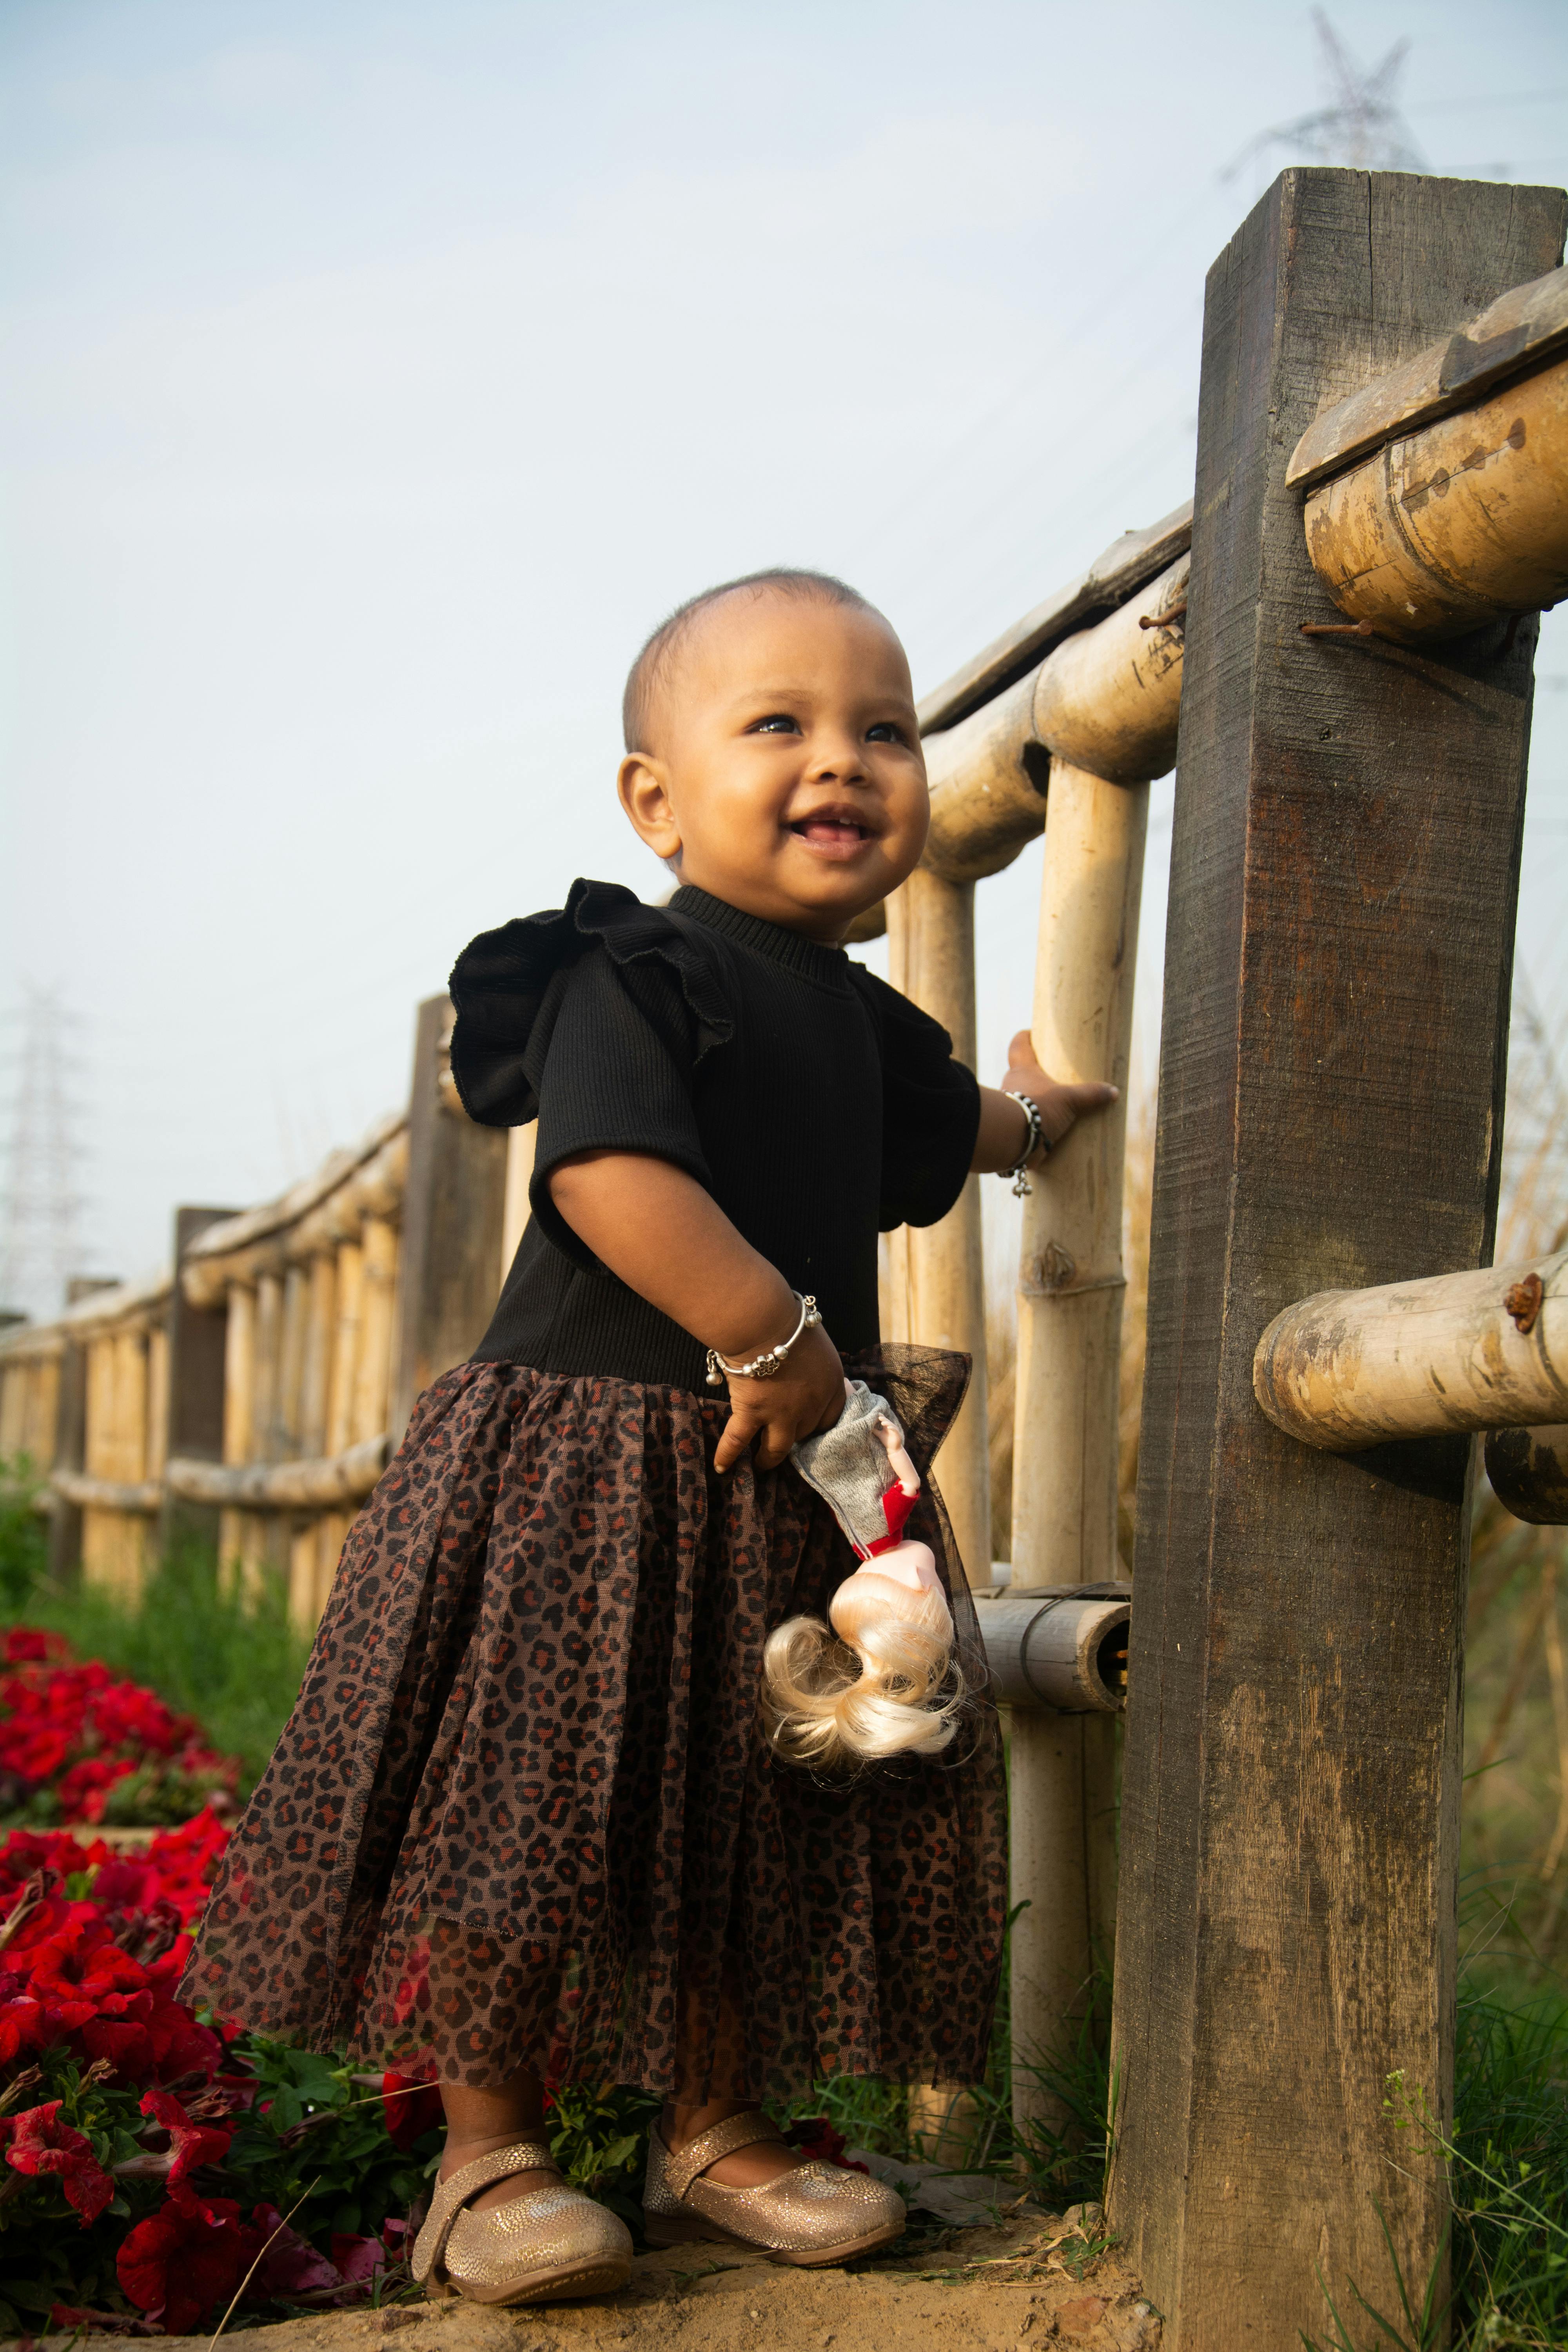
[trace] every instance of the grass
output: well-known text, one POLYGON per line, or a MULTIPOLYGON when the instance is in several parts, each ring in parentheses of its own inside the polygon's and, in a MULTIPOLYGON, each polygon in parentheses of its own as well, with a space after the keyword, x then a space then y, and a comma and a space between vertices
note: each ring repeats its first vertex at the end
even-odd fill
POLYGON ((1384 2111, 1394 2125, 1441 2155, 1450 2181, 1454 2211, 1448 2239, 1423 2281, 1404 2276, 1384 2225, 1388 2272, 1380 2282, 1353 2280, 1345 2298, 1324 2293, 1332 2329, 1324 2338, 1301 2335, 1309 2352, 1357 2352, 1370 2341, 1408 2352, 1432 2352, 1447 2342, 1458 2352, 1491 2352, 1491 2347, 1519 2347, 1519 2352, 1558 2352, 1568 2339, 1568 1990, 1542 1990, 1521 2003, 1510 2003, 1468 1979, 1461 1990, 1456 2069, 1456 2116, 1451 2136, 1440 2129, 1424 2093, 1391 2074, 1384 2111), (1452 2264, 1446 2299, 1444 2257, 1452 2264))
POLYGON ((47 1576, 39 1520, 26 1505, 26 1481, 17 1465, 7 1465, 10 1475, 0 1475, 0 1624, 22 1622, 61 1633, 79 1657, 98 1660, 161 1695, 171 1706, 197 1718, 215 1749, 242 1760, 242 1786, 247 1792, 263 1769, 293 1705, 310 1646, 289 1624, 281 1589, 269 1583, 252 1600, 221 1590, 213 1554, 195 1547, 163 1557, 133 1601, 92 1586, 56 1586, 47 1576))

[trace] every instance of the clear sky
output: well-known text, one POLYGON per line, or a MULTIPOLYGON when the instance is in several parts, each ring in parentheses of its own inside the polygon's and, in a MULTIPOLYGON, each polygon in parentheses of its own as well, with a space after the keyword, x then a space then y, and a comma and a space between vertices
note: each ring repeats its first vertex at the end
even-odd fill
MULTIPOLYGON (((247 1204, 274 1192, 405 1095, 414 1010, 476 929, 560 900, 577 872, 663 887, 613 803, 619 688, 629 655, 666 608, 714 578, 780 560, 842 572, 895 619, 923 690, 1127 529, 1158 518, 1191 491, 1203 274, 1283 156, 1219 174, 1253 134, 1321 102, 1311 21, 1297 6, 861 0, 628 5, 483 0, 0 0, 4 866, 0 1012, 58 985, 79 1014, 86 1233, 95 1267, 132 1276, 163 1255, 174 1202, 247 1204)), ((1568 178, 1568 9, 1525 0, 1471 5, 1337 5, 1330 14, 1364 62, 1408 32, 1407 121, 1436 169, 1542 182, 1568 178)), ((1522 950, 1538 996, 1568 1009, 1568 622, 1543 639, 1522 950)), ((986 888, 981 958, 984 1075, 1027 1010, 1038 850, 986 888)), ((1155 789, 1142 1034, 1152 1041, 1171 785, 1155 789)))

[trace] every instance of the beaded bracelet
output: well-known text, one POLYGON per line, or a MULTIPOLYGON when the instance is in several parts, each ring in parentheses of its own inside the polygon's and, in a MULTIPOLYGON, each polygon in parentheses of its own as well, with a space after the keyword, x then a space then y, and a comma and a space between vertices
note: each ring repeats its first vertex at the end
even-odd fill
POLYGON ((1014 1166, 999 1172, 1005 1177, 1011 1177, 1014 1196, 1022 1197, 1031 1194, 1033 1190, 1026 1172, 1028 1164, 1036 1156, 1047 1157, 1052 1148, 1045 1134, 1037 1106, 1028 1095, 1009 1090, 1008 1097, 1018 1103, 1025 1113, 1027 1126, 1024 1150, 1014 1166))
POLYGON ((789 1353, 806 1329, 820 1325, 822 1319, 814 1296, 795 1293, 801 1310, 795 1328, 787 1339, 770 1349, 766 1349, 749 1363, 732 1365, 725 1361, 715 1348, 707 1349, 707 1386, 721 1387, 727 1378, 768 1379, 780 1372, 789 1353))

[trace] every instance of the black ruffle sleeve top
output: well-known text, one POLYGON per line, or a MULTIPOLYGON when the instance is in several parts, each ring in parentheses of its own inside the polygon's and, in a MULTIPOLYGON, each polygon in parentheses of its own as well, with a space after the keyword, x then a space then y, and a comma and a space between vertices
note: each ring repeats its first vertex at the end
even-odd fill
POLYGON ((454 1079, 468 1116, 489 1126, 539 1122, 529 1223, 477 1360, 700 1390, 706 1374, 703 1345, 607 1271, 561 1217, 550 1197, 548 1176, 565 1159, 590 1149, 617 1149, 661 1157, 688 1171, 797 1292, 815 1294, 830 1336, 846 1355, 878 1342, 877 1233, 903 1223, 931 1224, 955 1203, 970 1167, 979 1120, 978 1086, 939 1024, 839 950, 742 912, 689 885, 657 909, 619 886, 578 880, 564 908, 513 921, 472 941, 452 972, 454 1079))

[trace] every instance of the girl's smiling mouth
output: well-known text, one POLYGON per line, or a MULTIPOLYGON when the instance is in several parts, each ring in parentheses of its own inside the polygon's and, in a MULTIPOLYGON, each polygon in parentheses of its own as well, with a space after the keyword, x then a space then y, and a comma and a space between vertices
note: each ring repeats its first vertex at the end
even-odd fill
POLYGON ((818 855, 833 862, 847 861, 879 835, 858 809, 843 806, 830 806, 786 822, 786 829, 818 855))

